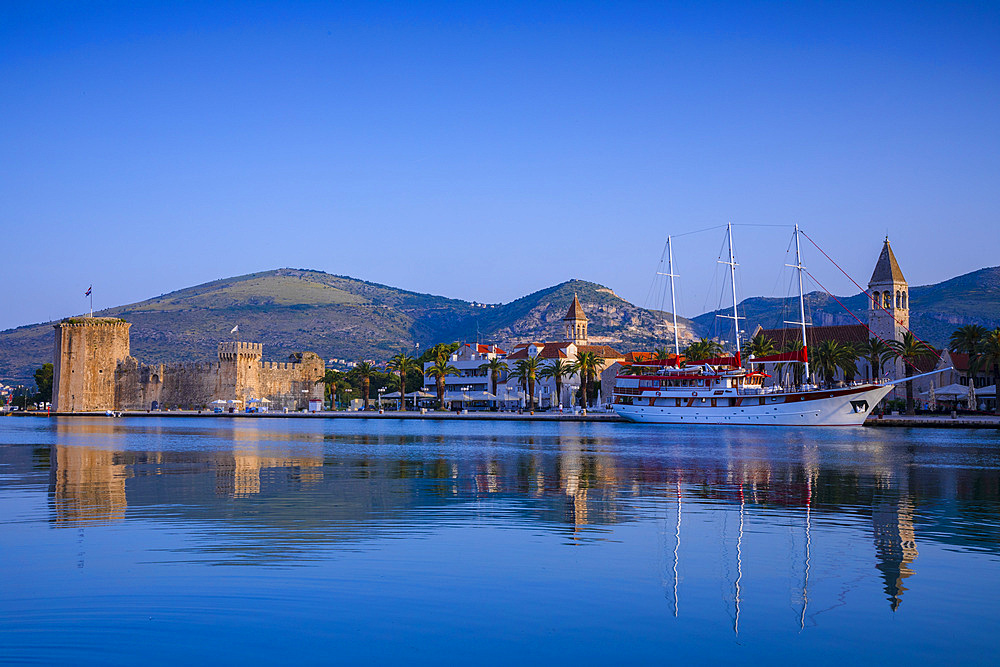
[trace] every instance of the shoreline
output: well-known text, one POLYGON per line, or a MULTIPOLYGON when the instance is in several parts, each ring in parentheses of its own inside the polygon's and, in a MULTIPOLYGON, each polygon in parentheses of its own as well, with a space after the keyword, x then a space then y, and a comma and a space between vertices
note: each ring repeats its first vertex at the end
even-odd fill
MULTIPOLYGON (((388 411, 382 412, 343 411, 327 412, 223 413, 188 411, 161 411, 151 412, 124 411, 116 413, 118 417, 153 417, 176 418, 187 417, 225 419, 410 419, 487 421, 496 420, 522 421, 631 423, 617 414, 603 412, 583 414, 540 412, 536 414, 505 412, 474 412, 470 413, 440 412, 388 411)), ((901 415, 879 417, 870 415, 863 426, 872 427, 1000 429, 1000 416, 992 415, 960 416, 953 418, 949 415, 922 415, 910 416, 901 415)), ((17 411, 5 415, 24 417, 60 417, 107 418, 106 412, 53 413, 32 411, 24 412, 17 411)))

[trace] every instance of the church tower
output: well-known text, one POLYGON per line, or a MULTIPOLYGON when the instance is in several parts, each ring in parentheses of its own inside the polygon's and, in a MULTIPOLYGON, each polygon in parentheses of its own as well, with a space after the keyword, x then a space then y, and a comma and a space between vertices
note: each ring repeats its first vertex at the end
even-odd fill
MULTIPOLYGON (((909 326, 908 286, 892 250, 887 236, 868 286, 871 299, 869 306, 869 327, 872 335, 887 341, 901 341, 909 326)), ((897 360, 895 364, 897 379, 902 371, 902 364, 897 360)), ((894 367, 891 361, 887 366, 887 370, 894 367)))
POLYGON ((563 319, 566 340, 570 341, 576 345, 588 345, 587 327, 588 319, 584 312, 576 294, 574 294, 574 298, 567 314, 563 319))

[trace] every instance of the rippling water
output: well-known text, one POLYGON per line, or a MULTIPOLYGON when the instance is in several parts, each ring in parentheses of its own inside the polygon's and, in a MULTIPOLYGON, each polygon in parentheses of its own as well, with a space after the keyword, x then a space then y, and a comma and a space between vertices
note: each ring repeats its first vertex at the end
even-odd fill
POLYGON ((0 418, 0 660, 10 662, 130 664, 299 662, 303 663, 438 662, 456 658, 489 664, 524 663, 714 662, 735 659, 789 663, 953 662, 995 664, 1000 618, 1000 441, 997 431, 684 427, 615 424, 364 420, 64 419, 0 418))

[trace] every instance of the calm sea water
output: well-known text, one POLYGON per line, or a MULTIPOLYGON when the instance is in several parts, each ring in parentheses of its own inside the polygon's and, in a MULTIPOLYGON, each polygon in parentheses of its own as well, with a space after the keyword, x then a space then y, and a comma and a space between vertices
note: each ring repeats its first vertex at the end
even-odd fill
POLYGON ((66 419, 3 418, 0 429, 0 661, 72 664, 336 663, 473 661, 477 664, 715 663, 725 660, 815 664, 949 662, 995 664, 1000 622, 1000 440, 997 431, 684 427, 608 424, 364 420, 66 419))

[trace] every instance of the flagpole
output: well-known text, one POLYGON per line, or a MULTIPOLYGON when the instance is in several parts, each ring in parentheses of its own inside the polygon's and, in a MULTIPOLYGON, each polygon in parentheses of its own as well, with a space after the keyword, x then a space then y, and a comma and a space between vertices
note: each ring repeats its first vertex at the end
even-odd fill
POLYGON ((93 302, 92 289, 91 287, 89 296, 90 300, 90 317, 93 318, 93 302))

